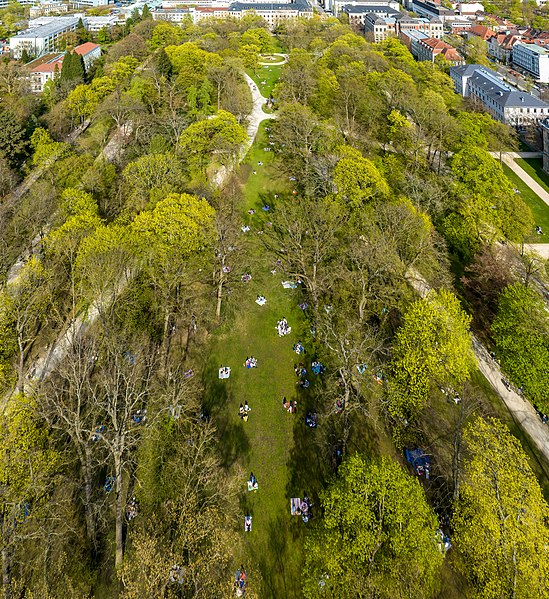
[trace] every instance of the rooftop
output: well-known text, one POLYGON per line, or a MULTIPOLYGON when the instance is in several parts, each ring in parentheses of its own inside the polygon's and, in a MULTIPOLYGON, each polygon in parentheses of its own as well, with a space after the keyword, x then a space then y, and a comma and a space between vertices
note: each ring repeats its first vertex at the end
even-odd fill
POLYGON ((299 0, 293 3, 283 2, 235 2, 230 5, 229 10, 231 12, 237 12, 245 10, 266 11, 285 11, 312 10, 311 6, 307 0, 299 0))
POLYGON ((377 5, 373 4, 361 5, 356 5, 348 4, 342 7, 342 12, 353 13, 375 13, 379 12, 389 14, 402 14, 396 10, 391 8, 387 5, 377 5))
POLYGON ((67 27, 76 26, 78 23, 79 18, 64 18, 63 20, 53 21, 30 30, 26 30, 15 35, 10 39, 23 39, 27 38, 32 39, 40 37, 47 37, 54 34, 60 30, 67 27))
POLYGON ((528 52, 540 55, 545 55, 549 54, 548 50, 544 47, 540 46, 536 44, 528 44, 521 42, 516 42, 513 47, 514 50, 519 49, 527 50, 528 52))
POLYGON ((74 50, 78 55, 83 56, 84 56, 95 50, 101 47, 99 46, 101 45, 90 42, 86 42, 86 43, 80 45, 74 48, 74 50))

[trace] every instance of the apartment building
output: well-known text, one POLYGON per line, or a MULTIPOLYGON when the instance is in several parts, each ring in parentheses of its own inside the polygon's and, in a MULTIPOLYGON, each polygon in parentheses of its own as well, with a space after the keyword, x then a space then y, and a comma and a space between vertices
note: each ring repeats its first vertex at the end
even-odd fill
POLYGON ((530 94, 516 90, 502 80, 494 71, 480 65, 466 65, 450 67, 450 74, 458 93, 478 103, 495 119, 515 127, 532 126, 549 116, 549 105, 530 94))
MULTIPOLYGON (((65 52, 60 53, 48 53, 36 59, 25 65, 28 72, 31 85, 31 90, 36 93, 41 93, 44 89, 46 83, 60 75, 65 52)), ((86 70, 90 68, 95 61, 101 56, 101 50, 98 44, 87 42, 76 47, 73 51, 82 56, 86 70)))
POLYGON ((328 12, 332 12, 337 17, 344 7, 349 6, 355 7, 364 6, 382 6, 390 8, 396 11, 400 11, 400 5, 398 0, 325 0, 325 8, 328 12))
POLYGON ((348 5, 343 6, 340 12, 348 15, 349 19, 349 24, 357 29, 364 30, 365 19, 367 15, 375 15, 379 17, 395 17, 401 14, 396 10, 387 5, 379 4, 352 5, 348 4, 348 5))
POLYGON ((454 47, 439 39, 432 38, 428 38, 419 39, 417 43, 417 59, 420 61, 427 61, 434 62, 435 58, 440 55, 454 65, 463 65, 465 62, 463 57, 454 47))
POLYGON ((14 58, 19 59, 25 48, 30 55, 39 56, 57 50, 60 40, 68 33, 77 29, 79 19, 74 17, 60 17, 51 22, 33 29, 23 31, 14 36, 10 40, 10 52, 14 58))
POLYGON ((502 63, 507 64, 511 62, 513 46, 520 40, 520 36, 513 33, 505 33, 497 33, 489 39, 487 40, 488 50, 488 56, 494 58, 502 63))
POLYGON ((240 19, 245 15, 252 12, 263 18, 267 23, 270 29, 274 29, 279 24, 285 21, 297 18, 312 18, 313 14, 313 9, 307 0, 298 0, 292 3, 284 2, 275 2, 271 3, 261 2, 235 2, 228 7, 227 15, 240 19))
POLYGON ((68 12, 69 5, 61 0, 50 0, 41 2, 30 7, 30 17, 33 18, 45 15, 59 14, 68 12))
POLYGON ((401 31, 421 31, 431 38, 440 39, 443 35, 443 23, 437 18, 412 18, 395 11, 388 12, 378 11, 378 12, 364 15, 364 32, 370 36, 376 42, 382 41, 389 36, 398 36, 401 31))
POLYGON ((527 72, 536 80, 543 83, 549 83, 549 50, 534 43, 527 44, 522 42, 516 42, 512 48, 512 60, 513 64, 527 72))

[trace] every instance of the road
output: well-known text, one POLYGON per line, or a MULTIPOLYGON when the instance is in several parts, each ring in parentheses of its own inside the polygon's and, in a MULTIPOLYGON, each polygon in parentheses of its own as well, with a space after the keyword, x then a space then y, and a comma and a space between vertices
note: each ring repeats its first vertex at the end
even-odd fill
POLYGON ((541 96, 540 95, 540 91, 534 88, 531 83, 526 80, 522 77, 518 77, 514 75, 510 72, 509 68, 505 66, 495 62, 491 61, 491 68, 497 72, 501 76, 511 85, 517 88, 522 91, 529 93, 537 97, 541 96))
MULTIPOLYGON (((543 424, 532 405, 512 389, 507 389, 502 380, 504 376, 499 366, 475 335, 471 334, 474 352, 478 362, 479 369, 504 402, 516 423, 520 426, 540 454, 549 462, 549 427, 543 424)), ((430 289, 429 285, 421 275, 413 270, 407 276, 408 281, 421 297, 425 297, 430 289)))

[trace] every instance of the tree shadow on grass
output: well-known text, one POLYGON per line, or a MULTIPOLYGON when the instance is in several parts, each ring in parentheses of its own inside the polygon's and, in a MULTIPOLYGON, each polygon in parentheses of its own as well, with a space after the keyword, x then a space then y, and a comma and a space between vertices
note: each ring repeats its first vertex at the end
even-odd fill
POLYGON ((275 599, 284 598, 297 598, 302 596, 301 589, 302 552, 304 529, 304 524, 300 518, 290 516, 290 501, 288 501, 288 514, 278 514, 270 520, 268 527, 268 545, 262 550, 253 552, 257 555, 257 566, 262 576, 262 597, 275 599))
POLYGON ((202 405, 217 427, 220 440, 219 449, 221 460, 221 465, 226 468, 230 467, 243 457, 248 455, 250 450, 250 443, 240 420, 236 421, 231 416, 230 410, 232 403, 232 394, 226 380, 218 379, 219 364, 211 357, 205 367, 202 376, 204 388, 204 392, 202 405))

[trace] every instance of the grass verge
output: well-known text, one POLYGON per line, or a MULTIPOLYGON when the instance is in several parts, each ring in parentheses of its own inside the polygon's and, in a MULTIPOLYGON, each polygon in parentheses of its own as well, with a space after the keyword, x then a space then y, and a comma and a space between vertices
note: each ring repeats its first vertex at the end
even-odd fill
POLYGON ((534 231, 528 241, 531 243, 549 243, 549 207, 540 199, 538 195, 531 190, 522 180, 519 176, 514 173, 507 165, 503 164, 503 169, 506 175, 512 183, 513 187, 519 190, 522 197, 525 202, 531 209, 534 219, 535 225, 540 226, 543 231, 543 235, 538 235, 534 231))
POLYGON ((519 158, 514 161, 524 170, 541 186, 549 193, 549 175, 542 169, 543 162, 541 158, 519 158))

